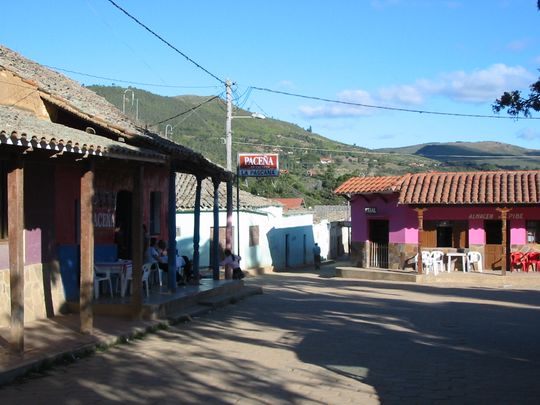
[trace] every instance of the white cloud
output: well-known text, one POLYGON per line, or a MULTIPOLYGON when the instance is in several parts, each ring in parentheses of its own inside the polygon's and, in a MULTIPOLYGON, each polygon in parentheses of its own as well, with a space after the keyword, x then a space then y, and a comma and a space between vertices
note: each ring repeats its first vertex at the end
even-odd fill
POLYGON ((417 86, 411 85, 400 85, 398 86, 394 86, 382 88, 378 91, 378 98, 383 101, 393 104, 417 105, 422 103, 424 99, 423 95, 417 86))
POLYGON ((540 140, 540 131, 532 128, 524 128, 517 133, 517 137, 524 140, 529 141, 531 141, 540 140))
POLYGON ((513 67, 502 64, 495 64, 485 69, 481 69, 468 73, 462 71, 458 71, 441 75, 439 79, 435 81, 435 88, 439 88, 432 95, 446 96, 454 100, 474 103, 491 102, 497 97, 505 91, 527 87, 530 82, 534 77, 529 71, 520 66, 513 67))
MULTIPOLYGON (((491 103, 505 91, 517 89, 526 89, 535 78, 528 70, 520 66, 508 66, 504 64, 495 64, 483 69, 478 69, 471 72, 459 71, 444 73, 433 79, 420 79, 412 84, 395 85, 381 88, 371 93, 363 89, 351 90, 345 90, 337 94, 337 100, 344 102, 387 107, 402 107, 424 105, 427 98, 432 97, 438 97, 447 98, 456 102, 473 103, 491 103)), ((340 117, 363 116, 373 114, 376 110, 372 108, 339 104, 328 103, 323 105, 313 106, 301 106, 299 110, 301 115, 311 118, 324 117, 340 117)))

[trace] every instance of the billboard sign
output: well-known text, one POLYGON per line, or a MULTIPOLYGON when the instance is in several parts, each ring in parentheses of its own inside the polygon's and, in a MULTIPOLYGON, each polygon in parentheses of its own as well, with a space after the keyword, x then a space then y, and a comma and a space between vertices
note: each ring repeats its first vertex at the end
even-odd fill
POLYGON ((278 154, 274 154, 240 153, 238 156, 238 164, 239 176, 252 177, 272 177, 279 176, 279 167, 278 160, 279 162, 278 154))

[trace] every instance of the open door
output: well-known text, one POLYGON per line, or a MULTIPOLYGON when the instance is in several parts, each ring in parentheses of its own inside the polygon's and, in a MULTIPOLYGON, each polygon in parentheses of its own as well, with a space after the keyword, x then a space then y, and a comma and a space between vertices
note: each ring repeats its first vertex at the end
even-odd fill
POLYGON ((389 225, 388 220, 369 220, 369 238, 370 242, 369 267, 380 268, 388 268, 388 254, 389 232, 389 225))

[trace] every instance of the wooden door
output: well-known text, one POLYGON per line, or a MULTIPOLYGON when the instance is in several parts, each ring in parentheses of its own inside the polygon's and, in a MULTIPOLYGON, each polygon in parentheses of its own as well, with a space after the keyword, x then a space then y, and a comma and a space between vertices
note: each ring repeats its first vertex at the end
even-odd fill
POLYGON ((485 261, 484 268, 490 270, 502 270, 503 260, 502 254, 503 252, 502 239, 502 220, 487 220, 484 222, 485 238, 486 242, 485 249, 485 261))

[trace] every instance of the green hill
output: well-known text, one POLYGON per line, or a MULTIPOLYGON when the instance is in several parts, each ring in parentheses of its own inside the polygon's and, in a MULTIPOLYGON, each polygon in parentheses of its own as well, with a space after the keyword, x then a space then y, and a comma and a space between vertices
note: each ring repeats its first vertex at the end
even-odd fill
POLYGON ((498 142, 486 141, 484 142, 468 142, 434 143, 414 145, 400 148, 390 148, 378 149, 377 151, 382 152, 400 154, 411 154, 437 160, 442 164, 448 167, 454 166, 458 168, 463 167, 473 170, 492 170, 505 169, 509 170, 532 169, 540 169, 540 150, 523 148, 518 146, 498 142))
MULTIPOLYGON (((374 175, 392 175, 423 171, 474 170, 505 168, 540 168, 540 152, 495 142, 483 143, 433 143, 400 148, 373 150, 336 142, 293 124, 272 118, 260 119, 233 119, 233 160, 238 152, 279 152, 282 174, 277 178, 247 178, 242 181, 241 189, 266 197, 303 197, 307 205, 344 203, 344 199, 333 195, 332 190, 351 176, 374 175), (331 163, 322 163, 321 158, 329 159, 331 163)), ((226 104, 224 100, 219 98, 207 102, 211 97, 187 95, 174 97, 164 97, 140 89, 130 88, 135 94, 136 101, 132 102, 130 91, 123 105, 124 88, 116 86, 88 86, 137 121, 140 126, 169 137, 177 142, 201 153, 211 160, 224 166, 226 161, 225 136, 226 104)), ((250 111, 234 108, 234 116, 250 116, 250 111)))

